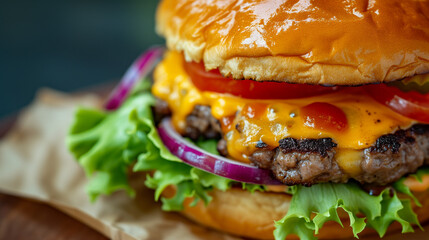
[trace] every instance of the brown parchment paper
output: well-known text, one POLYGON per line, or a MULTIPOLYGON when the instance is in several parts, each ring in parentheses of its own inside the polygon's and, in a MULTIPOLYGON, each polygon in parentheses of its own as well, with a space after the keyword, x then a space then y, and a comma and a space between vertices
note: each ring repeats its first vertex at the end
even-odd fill
MULTIPOLYGON (((5 138, 0 141, 0 191, 9 194, 30 198, 49 203, 114 240, 145 239, 218 239, 233 240, 238 238, 202 227, 189 221, 178 214, 162 212, 159 204, 153 201, 153 191, 144 187, 142 175, 131 175, 130 183, 138 190, 136 198, 131 199, 123 192, 118 192, 108 196, 102 196, 94 203, 90 203, 85 191, 86 179, 83 171, 67 150, 65 143, 65 137, 73 117, 74 111, 78 105, 93 107, 100 106, 101 98, 91 94, 85 94, 78 96, 72 96, 48 90, 41 90, 32 104, 20 114, 17 122, 5 138)), ((402 235, 397 233, 386 237, 386 239, 429 239, 429 226, 426 226, 426 233, 417 229, 415 234, 402 235)), ((379 239, 376 237, 360 239, 379 239)))

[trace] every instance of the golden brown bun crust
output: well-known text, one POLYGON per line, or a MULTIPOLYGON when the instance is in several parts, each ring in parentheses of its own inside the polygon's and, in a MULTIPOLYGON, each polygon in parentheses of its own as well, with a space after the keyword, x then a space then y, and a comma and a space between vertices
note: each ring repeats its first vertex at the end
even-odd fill
MULTIPOLYGON (((235 235, 260 239, 273 239, 274 224, 274 220, 279 220, 285 216, 289 207, 291 196, 283 193, 263 193, 259 192, 251 193, 237 188, 233 188, 225 192, 218 190, 214 190, 210 194, 213 198, 211 202, 206 207, 201 200, 195 207, 188 207, 193 199, 186 199, 184 212, 181 213, 192 220, 208 227, 235 235)), ((317 236, 320 239, 344 239, 353 237, 352 231, 349 225, 348 215, 344 212, 339 211, 339 215, 345 227, 343 228, 338 224, 334 222, 326 222, 317 236)), ((424 192, 414 193, 422 204, 422 208, 413 205, 413 208, 419 218, 421 223, 429 219, 429 190, 424 192)), ((402 228, 400 224, 394 223, 389 229, 389 231, 396 231, 402 228)), ((374 230, 366 228, 359 236, 371 234, 376 234, 374 230)), ((172 187, 162 194, 167 197, 172 195, 174 191, 172 187)))
POLYGON ((223 75, 239 79, 271 80, 300 83, 349 85, 391 81, 414 75, 429 72, 429 0, 409 1, 402 0, 310 1, 282 0, 278 1, 246 0, 242 1, 234 0, 164 0, 160 3, 157 13, 157 32, 166 37, 168 48, 183 51, 187 61, 204 61, 207 70, 219 68, 223 75))

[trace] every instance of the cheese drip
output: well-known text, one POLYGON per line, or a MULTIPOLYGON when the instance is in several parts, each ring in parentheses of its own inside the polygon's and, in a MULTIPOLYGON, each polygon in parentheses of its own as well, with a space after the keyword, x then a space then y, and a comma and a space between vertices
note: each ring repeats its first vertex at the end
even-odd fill
MULTIPOLYGON (((399 114, 380 104, 359 90, 351 87, 334 93, 299 99, 275 100, 263 100, 245 99, 225 94, 201 91, 195 87, 183 67, 183 56, 179 53, 171 51, 166 54, 164 59, 157 67, 154 73, 154 83, 152 91, 155 96, 167 102, 172 112, 172 120, 174 125, 179 132, 184 132, 186 116, 190 114, 195 105, 207 105, 211 107, 212 115, 222 123, 222 130, 227 143, 228 152, 231 158, 245 162, 249 162, 248 158, 256 149, 256 144, 261 141, 267 144, 269 148, 279 147, 279 140, 288 137, 299 139, 308 138, 332 138, 337 145, 337 152, 351 156, 351 152, 369 147, 375 143, 376 139, 385 134, 410 127, 414 121, 399 114), (341 109, 346 115, 348 123, 347 131, 335 132, 315 129, 304 125, 304 119, 300 115, 299 108, 314 102, 324 102, 329 103, 341 109), (248 114, 247 108, 257 109, 252 114, 248 114)), ((340 166, 352 175, 359 173, 359 164, 360 158, 345 156, 339 162, 340 166)))

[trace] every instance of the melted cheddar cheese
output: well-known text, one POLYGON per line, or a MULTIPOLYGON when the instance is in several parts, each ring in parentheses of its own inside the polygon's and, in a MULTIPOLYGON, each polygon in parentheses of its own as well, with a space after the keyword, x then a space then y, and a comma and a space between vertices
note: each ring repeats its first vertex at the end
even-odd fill
POLYGON ((360 155, 357 150, 369 147, 375 143, 376 139, 385 134, 391 133, 401 128, 407 128, 413 124, 413 120, 405 117, 380 104, 360 91, 352 87, 333 93, 299 99, 275 100, 263 100, 245 99, 225 94, 201 91, 195 87, 183 67, 183 56, 179 53, 171 51, 166 54, 164 59, 157 67, 154 73, 154 83, 152 91, 155 96, 167 102, 172 112, 172 120, 174 125, 179 132, 184 131, 186 116, 191 113, 195 105, 207 105, 211 107, 212 115, 221 122, 223 133, 226 140, 228 153, 234 159, 249 163, 248 156, 256 150, 256 144, 261 141, 265 143, 271 148, 277 148, 279 140, 288 137, 299 139, 308 138, 332 138, 337 145, 337 159, 340 167, 351 175, 359 174, 360 155), (314 102, 325 102, 333 105, 341 109, 347 117, 348 127, 344 132, 320 130, 304 124, 305 120, 300 115, 299 108, 314 102))

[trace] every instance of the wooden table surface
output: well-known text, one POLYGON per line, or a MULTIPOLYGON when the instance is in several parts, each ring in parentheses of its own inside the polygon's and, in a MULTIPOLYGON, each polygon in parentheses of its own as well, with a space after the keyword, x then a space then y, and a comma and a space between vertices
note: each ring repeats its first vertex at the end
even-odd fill
MULTIPOLYGON (((82 223, 69 216, 55 208, 43 203, 32 200, 0 193, 0 240, 25 240, 29 239, 34 240, 69 240, 74 239, 79 240, 83 239, 100 240, 106 240, 108 238, 82 223)), ((0 120, 0 138, 2 138, 13 125, 16 119, 16 115, 0 120)), ((112 88, 111 83, 104 87, 96 87, 94 91, 102 95, 112 88)))
POLYGON ((102 240, 109 239, 89 227, 54 208, 45 204, 22 198, 12 196, 0 193, 0 239, 9 240, 22 240, 26 239, 39 240, 55 240, 85 239, 98 240, 102 240))

